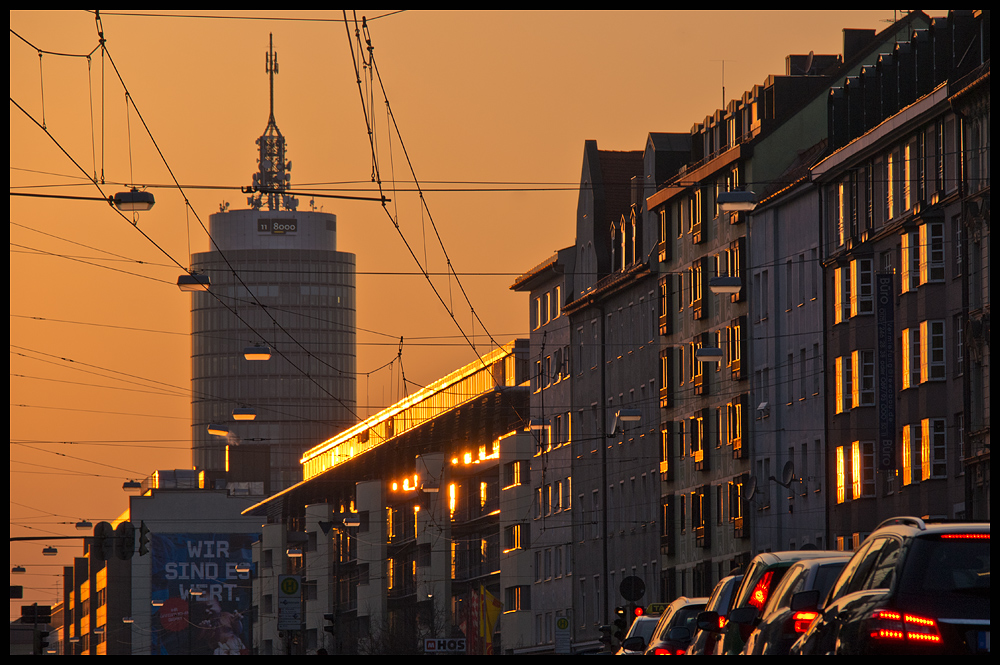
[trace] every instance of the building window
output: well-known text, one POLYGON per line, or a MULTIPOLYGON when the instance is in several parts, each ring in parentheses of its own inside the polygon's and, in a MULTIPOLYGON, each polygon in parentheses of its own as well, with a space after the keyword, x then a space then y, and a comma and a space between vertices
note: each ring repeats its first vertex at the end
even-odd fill
POLYGON ((842 413, 852 408, 852 398, 853 394, 852 383, 852 365, 849 358, 842 356, 835 358, 835 394, 836 398, 835 409, 835 413, 842 413))
POLYGON ((852 286, 850 301, 850 315, 855 316, 874 313, 874 276, 873 259, 859 259, 851 261, 850 267, 850 282, 852 286))
POLYGON ((838 446, 836 449, 836 500, 838 504, 844 503, 846 499, 846 480, 845 457, 844 446, 838 446))
POLYGON ((903 362, 902 373, 902 385, 903 389, 915 387, 921 382, 921 359, 920 328, 909 328, 902 331, 902 358, 903 362))
POLYGON ((506 464, 504 467, 504 478, 505 488, 521 485, 522 481, 521 473, 522 467, 522 461, 516 461, 506 464))
POLYGON ((902 444, 903 462, 903 477, 902 484, 906 486, 920 482, 922 475, 921 465, 922 457, 922 429, 920 425, 904 425, 903 430, 902 444))
POLYGON ((701 413, 696 417, 691 418, 690 426, 691 430, 690 434, 691 438, 691 453, 696 463, 700 464, 704 462, 705 442, 705 419, 701 413))
POLYGON ((851 388, 852 393, 851 402, 854 407, 867 406, 875 406, 875 355, 874 350, 854 350, 852 354, 851 363, 852 367, 851 371, 853 380, 851 388))
POLYGON ((742 328, 745 321, 745 317, 740 317, 739 319, 733 320, 728 329, 728 351, 727 360, 731 370, 732 378, 735 380, 742 378, 741 366, 742 348, 742 328))
POLYGON ((901 289, 903 293, 916 290, 921 282, 920 277, 921 262, 920 257, 920 231, 909 231, 901 235, 901 270, 902 274, 901 289))
POLYGON ((946 424, 943 418, 921 420, 921 468, 922 472, 921 479, 943 478, 947 477, 946 424))
POLYGON ((530 587, 526 585, 514 586, 505 588, 505 603, 504 608, 505 612, 525 610, 530 610, 530 587))
POLYGON ((944 224, 940 222, 922 224, 919 229, 919 271, 921 284, 944 281, 945 250, 944 243, 944 224))
POLYGON ((920 328, 920 357, 921 361, 920 370, 920 382, 944 380, 946 375, 945 370, 945 326, 943 320, 921 321, 920 328))
POLYGON ((875 497, 875 468, 874 441, 855 441, 852 445, 851 459, 852 475, 852 499, 875 497))
POLYGON ((742 441, 743 419, 742 399, 738 399, 727 405, 727 444, 732 446, 736 449, 740 449, 742 441))
POLYGON ((840 323, 850 318, 850 272, 847 268, 837 267, 834 271, 834 323, 840 323))

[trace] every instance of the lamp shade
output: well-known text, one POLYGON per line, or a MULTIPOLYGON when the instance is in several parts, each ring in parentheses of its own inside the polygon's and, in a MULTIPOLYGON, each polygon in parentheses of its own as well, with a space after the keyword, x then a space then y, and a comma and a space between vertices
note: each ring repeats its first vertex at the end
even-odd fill
POLYGON ((709 278, 709 290, 714 294, 728 294, 739 293, 742 286, 742 281, 740 277, 730 276, 717 276, 709 278))
POLYGON ((233 409, 232 416, 234 420, 253 420, 257 417, 256 409, 249 407, 239 407, 233 409))
POLYGON ((724 211, 730 212, 747 211, 753 210, 756 206, 757 202, 757 198, 754 192, 750 191, 731 191, 719 193, 717 197, 717 205, 724 211))
POLYGON ((210 424, 207 429, 209 433, 215 436, 228 436, 229 432, 229 428, 227 426, 218 424, 210 424))
POLYGON ((617 416, 618 421, 623 422, 637 422, 641 420, 641 410, 637 409, 622 409, 618 411, 617 416))
POLYGON ((720 363, 723 358, 723 351, 719 348, 714 348, 705 347, 696 349, 695 354, 696 360, 702 362, 720 363))
POLYGON ((111 200, 115 207, 124 212, 129 211, 147 211, 151 209, 155 203, 155 198, 151 192, 140 191, 133 187, 129 192, 119 192, 114 195, 111 200))
POLYGON ((261 361, 269 360, 271 356, 271 352, 269 346, 249 346, 244 348, 243 353, 246 360, 261 361))
POLYGON ((198 273, 186 273, 179 276, 177 281, 177 285, 180 290, 185 292, 204 291, 209 291, 211 285, 209 276, 198 273))

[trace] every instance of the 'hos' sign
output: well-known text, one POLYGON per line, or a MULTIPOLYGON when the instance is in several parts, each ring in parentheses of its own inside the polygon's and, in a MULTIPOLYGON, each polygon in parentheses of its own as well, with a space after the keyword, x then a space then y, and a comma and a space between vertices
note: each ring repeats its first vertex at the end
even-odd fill
POLYGON ((430 638, 426 638, 424 644, 424 649, 425 653, 442 652, 466 652, 466 640, 462 638, 444 639, 430 638))

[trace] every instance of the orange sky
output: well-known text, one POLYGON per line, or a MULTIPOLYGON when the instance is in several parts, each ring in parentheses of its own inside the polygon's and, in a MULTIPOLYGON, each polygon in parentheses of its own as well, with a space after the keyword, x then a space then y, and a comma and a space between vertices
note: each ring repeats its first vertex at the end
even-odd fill
MULTIPOLYGON (((397 124, 448 254, 488 332, 500 343, 527 332, 527 302, 507 289, 516 276, 574 240, 576 193, 585 139, 596 139, 601 149, 641 150, 648 131, 686 131, 722 105, 723 60, 727 100, 783 69, 787 53, 841 53, 842 27, 884 29, 893 12, 504 12, 458 13, 359 10, 369 21, 376 62, 397 124), (512 183, 540 191, 495 191, 512 183)), ((158 469, 190 466, 189 297, 173 286, 180 269, 106 203, 10 196, 10 232, 10 535, 74 535, 72 522, 111 520, 128 506, 120 484, 158 469)), ((293 189, 362 190, 371 194, 372 159, 342 14, 319 13, 174 16, 101 14, 108 51, 160 149, 203 222, 225 202, 243 209, 256 155, 255 141, 267 124, 268 89, 263 60, 271 32, 280 67, 275 82, 275 117, 288 143, 293 189)), ((92 12, 10 12, 10 191, 100 197, 87 177, 104 174, 106 195, 132 182, 151 187, 158 204, 139 218, 138 227, 182 265, 191 251, 207 251, 207 241, 134 111, 126 114, 125 93, 108 61, 36 53, 87 54, 97 47, 98 37, 92 12), (85 171, 85 176, 31 118, 38 120, 85 171)), ((402 335, 405 379, 424 385, 475 357, 422 277, 384 274, 418 270, 387 215, 378 204, 318 198, 316 207, 339 215, 338 249, 357 255, 358 405, 363 415, 401 398, 399 364, 374 372, 394 358, 402 335)), ((55 603, 62 566, 83 550, 67 540, 53 559, 38 555, 45 543, 11 543, 9 563, 28 565, 28 574, 10 581, 26 586, 26 599, 11 602, 12 618, 23 602, 55 603)), ((412 192, 392 192, 390 209, 407 240, 433 273, 446 269, 428 220, 412 192)), ((389 133, 381 91, 374 101, 381 178, 412 188, 399 138, 389 133)), ((490 345, 453 282, 435 280, 465 331, 486 351, 490 345)))

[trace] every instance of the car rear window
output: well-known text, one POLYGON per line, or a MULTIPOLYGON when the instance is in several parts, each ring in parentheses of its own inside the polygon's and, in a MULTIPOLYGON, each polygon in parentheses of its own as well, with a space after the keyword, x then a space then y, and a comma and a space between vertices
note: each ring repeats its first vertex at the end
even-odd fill
POLYGON ((988 596, 990 592, 990 542, 987 535, 985 539, 979 538, 943 538, 939 535, 914 539, 906 559, 899 590, 904 593, 927 594, 957 593, 988 596))
POLYGON ((641 636, 646 643, 648 644, 658 621, 656 618, 650 617, 644 617, 637 619, 629 633, 628 637, 641 636))
POLYGON ((769 598, 771 593, 778 585, 790 568, 793 562, 786 562, 767 567, 762 570, 751 570, 749 580, 745 578, 741 587, 739 596, 733 605, 734 609, 753 605, 760 611, 764 606, 769 598))

